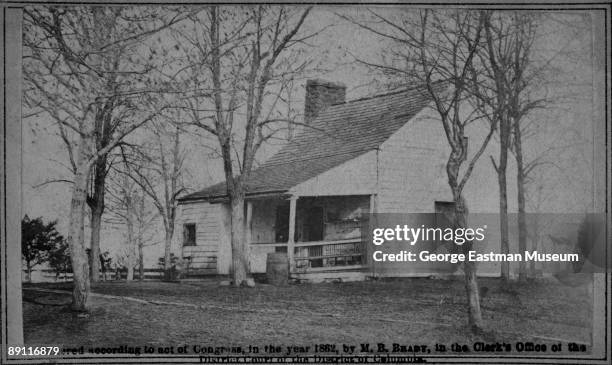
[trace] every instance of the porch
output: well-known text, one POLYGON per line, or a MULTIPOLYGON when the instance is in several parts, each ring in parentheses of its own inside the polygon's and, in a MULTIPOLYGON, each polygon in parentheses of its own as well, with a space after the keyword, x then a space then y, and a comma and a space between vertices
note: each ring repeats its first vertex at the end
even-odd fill
POLYGON ((289 261, 291 277, 299 279, 329 279, 359 276, 367 270, 366 247, 362 234, 362 226, 367 223, 368 215, 371 211, 373 195, 350 195, 346 196, 289 197, 283 196, 247 200, 246 222, 247 236, 251 253, 251 273, 265 273, 267 252, 287 252, 289 261))

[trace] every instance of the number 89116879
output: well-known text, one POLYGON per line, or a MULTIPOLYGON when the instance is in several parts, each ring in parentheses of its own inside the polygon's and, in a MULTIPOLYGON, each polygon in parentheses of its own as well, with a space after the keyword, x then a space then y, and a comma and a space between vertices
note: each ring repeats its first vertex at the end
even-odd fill
POLYGON ((60 354, 60 348, 57 346, 30 346, 26 347, 22 346, 7 346, 7 355, 10 356, 56 356, 60 354))

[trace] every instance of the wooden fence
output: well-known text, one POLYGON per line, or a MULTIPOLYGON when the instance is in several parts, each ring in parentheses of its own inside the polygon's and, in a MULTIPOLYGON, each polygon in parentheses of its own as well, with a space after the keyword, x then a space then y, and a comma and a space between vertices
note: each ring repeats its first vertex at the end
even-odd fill
MULTIPOLYGON (((63 281, 71 281, 73 274, 71 273, 61 273, 58 275, 52 270, 42 270, 42 277, 44 282, 63 281)), ((121 280, 127 279, 127 269, 120 269, 122 270, 108 271, 100 273, 100 280, 104 281, 121 280)), ((161 280, 163 277, 163 269, 159 268, 144 268, 144 280, 161 280)), ((134 280, 140 280, 140 274, 139 270, 134 270, 134 280)))

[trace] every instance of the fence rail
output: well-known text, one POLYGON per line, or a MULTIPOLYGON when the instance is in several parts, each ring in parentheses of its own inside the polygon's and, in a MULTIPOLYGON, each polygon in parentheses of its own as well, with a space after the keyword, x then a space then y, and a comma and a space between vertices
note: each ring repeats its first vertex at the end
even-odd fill
POLYGON ((365 243, 360 239, 352 239, 352 240, 310 242, 295 244, 295 253, 294 258, 296 271, 303 272, 308 270, 325 268, 332 269, 365 264, 365 243))
MULTIPOLYGON (((52 270, 42 270, 42 278, 46 281, 67 281, 72 280, 73 273, 61 273, 57 274, 52 270)), ((99 278, 101 280, 123 280, 127 279, 127 269, 101 272, 99 278)), ((144 280, 157 280, 162 279, 164 270, 160 268, 144 268, 144 280)), ((140 272, 136 269, 134 272, 134 280, 140 280, 140 272)))

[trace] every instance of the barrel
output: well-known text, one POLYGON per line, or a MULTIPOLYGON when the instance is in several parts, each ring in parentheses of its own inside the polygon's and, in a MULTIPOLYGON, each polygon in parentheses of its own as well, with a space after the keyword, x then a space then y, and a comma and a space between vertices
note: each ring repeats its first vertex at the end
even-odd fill
POLYGON ((289 272, 289 265, 288 258, 286 253, 281 253, 276 252, 267 254, 266 269, 267 282, 270 284, 280 286, 288 284, 289 272))

